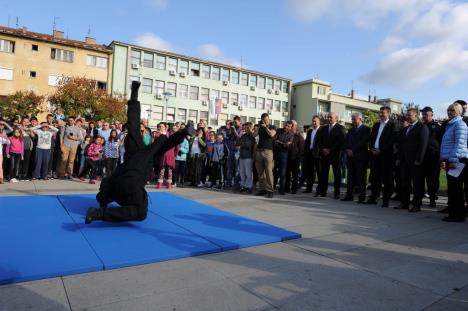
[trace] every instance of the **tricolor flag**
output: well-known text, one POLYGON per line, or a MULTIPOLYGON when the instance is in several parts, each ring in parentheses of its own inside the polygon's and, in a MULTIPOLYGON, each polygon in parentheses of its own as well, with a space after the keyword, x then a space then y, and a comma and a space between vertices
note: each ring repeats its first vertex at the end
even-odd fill
POLYGON ((210 100, 209 105, 209 111, 210 119, 217 119, 218 116, 221 112, 222 114, 222 99, 217 97, 218 98, 212 99, 210 100))
POLYGON ((215 101, 215 111, 217 115, 221 114, 222 112, 222 99, 220 98, 216 98, 215 101))

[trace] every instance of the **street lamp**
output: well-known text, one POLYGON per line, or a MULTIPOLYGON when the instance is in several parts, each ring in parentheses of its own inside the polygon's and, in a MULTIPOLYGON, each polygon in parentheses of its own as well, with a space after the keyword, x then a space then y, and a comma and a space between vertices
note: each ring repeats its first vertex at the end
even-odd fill
POLYGON ((165 114, 164 121, 167 122, 167 115, 168 103, 169 97, 173 95, 171 92, 166 92, 168 91, 162 93, 163 96, 164 94, 165 104, 165 114))

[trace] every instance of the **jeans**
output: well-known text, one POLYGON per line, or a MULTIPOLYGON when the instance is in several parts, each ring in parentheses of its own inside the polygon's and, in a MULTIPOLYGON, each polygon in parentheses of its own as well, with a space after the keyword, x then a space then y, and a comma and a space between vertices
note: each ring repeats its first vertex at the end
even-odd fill
POLYGON ((286 178, 288 159, 288 152, 279 152, 278 154, 279 168, 279 191, 280 193, 284 193, 286 184, 286 178))
POLYGON ((33 173, 33 177, 37 179, 38 178, 46 178, 48 173, 48 167, 50 156, 50 149, 41 149, 37 148, 35 154, 35 165, 33 173))
POLYGON ((17 178, 18 178, 19 171, 21 159, 21 154, 14 153, 10 153, 10 167, 9 165, 10 171, 9 170, 10 175, 10 179, 17 178))
POLYGON ((239 159, 239 170, 241 182, 240 183, 241 188, 251 189, 253 184, 253 159, 249 158, 245 158, 247 159, 239 159))

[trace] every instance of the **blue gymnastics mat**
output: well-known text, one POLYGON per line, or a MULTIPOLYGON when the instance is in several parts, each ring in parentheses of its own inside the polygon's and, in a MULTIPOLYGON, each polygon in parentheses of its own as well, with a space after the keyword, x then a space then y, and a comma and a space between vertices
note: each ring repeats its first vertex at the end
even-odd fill
POLYGON ((83 224, 87 207, 99 207, 93 195, 58 195, 59 199, 90 244, 104 264, 104 269, 111 269, 141 264, 150 263, 217 252, 221 251, 220 247, 157 215, 150 213, 144 221, 137 222, 110 223, 97 221, 87 225, 83 224))
POLYGON ((231 213, 164 192, 149 192, 150 202, 150 211, 164 218, 221 247, 223 251, 271 243, 300 238, 300 234, 231 213))
POLYGON ((14 197, 0 197, 0 231, 1 235, 0 242, 0 284, 5 284, 86 272, 103 270, 103 265, 81 233, 77 232, 77 228, 61 205, 55 196, 16 196, 14 197))

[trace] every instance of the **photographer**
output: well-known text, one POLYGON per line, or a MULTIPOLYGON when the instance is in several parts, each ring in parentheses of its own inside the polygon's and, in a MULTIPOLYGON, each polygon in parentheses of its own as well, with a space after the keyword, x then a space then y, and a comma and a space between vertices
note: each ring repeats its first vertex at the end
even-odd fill
POLYGON ((269 116, 266 112, 261 115, 261 120, 259 123, 259 129, 257 135, 259 138, 255 158, 256 166, 259 179, 259 191, 255 194, 258 196, 264 195, 268 198, 273 198, 274 187, 273 186, 273 152, 274 138, 276 134, 276 127, 270 124, 269 116))

